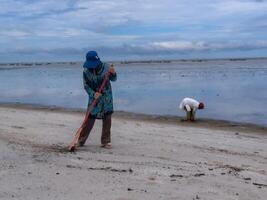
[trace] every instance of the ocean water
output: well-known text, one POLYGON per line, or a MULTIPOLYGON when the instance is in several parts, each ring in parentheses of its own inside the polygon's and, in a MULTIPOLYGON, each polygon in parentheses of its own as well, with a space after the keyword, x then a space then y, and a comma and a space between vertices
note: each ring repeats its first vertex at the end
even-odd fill
MULTIPOLYGON (((185 97, 191 97, 204 102, 207 108, 197 111, 197 117, 204 118, 219 119, 240 122, 247 122, 267 126, 267 59, 256 59, 254 60, 238 60, 234 61, 226 60, 218 60, 195 62, 197 61, 179 61, 168 63, 159 63, 119 64, 115 65, 118 75, 118 80, 112 84, 113 90, 115 110, 128 111, 138 113, 185 116, 185 113, 178 108, 180 101, 185 97)), ((86 108, 87 104, 87 96, 83 88, 82 77, 82 68, 80 63, 75 64, 56 64, 25 66, 0 66, 0 103, 16 103, 39 104, 49 106, 56 106, 70 108, 86 108)))

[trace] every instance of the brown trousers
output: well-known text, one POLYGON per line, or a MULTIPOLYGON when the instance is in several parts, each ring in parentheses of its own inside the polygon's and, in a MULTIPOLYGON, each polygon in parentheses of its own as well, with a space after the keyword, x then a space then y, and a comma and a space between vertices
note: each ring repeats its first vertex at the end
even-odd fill
MULTIPOLYGON (((102 120, 103 121, 102 125, 102 129, 101 144, 106 144, 111 142, 111 114, 106 114, 102 120)), ((79 145, 82 146, 84 145, 93 127, 96 119, 94 118, 89 118, 85 126, 80 135, 78 142, 79 145)))

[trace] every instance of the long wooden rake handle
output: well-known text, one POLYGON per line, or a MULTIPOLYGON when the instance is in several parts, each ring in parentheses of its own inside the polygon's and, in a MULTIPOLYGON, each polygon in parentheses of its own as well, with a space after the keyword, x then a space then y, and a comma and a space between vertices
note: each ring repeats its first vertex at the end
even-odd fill
MULTIPOLYGON (((91 113, 91 112, 95 105, 97 101, 97 99, 94 99, 88 110, 86 114, 83 122, 80 128, 79 128, 74 136, 74 137, 71 143, 68 148, 70 152, 71 152, 75 151, 76 144, 78 143, 78 139, 80 138, 81 133, 87 122, 91 113)), ((104 78, 100 87, 98 91, 100 93, 102 92, 105 85, 108 80, 110 73, 109 71, 108 71, 104 78)))

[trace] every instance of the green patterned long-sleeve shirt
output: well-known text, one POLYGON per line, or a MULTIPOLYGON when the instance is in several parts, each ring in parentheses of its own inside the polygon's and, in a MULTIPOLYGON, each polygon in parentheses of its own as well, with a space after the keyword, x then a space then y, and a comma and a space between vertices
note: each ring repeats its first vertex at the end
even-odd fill
MULTIPOLYGON (((84 68, 83 74, 83 78, 84 88, 89 96, 88 104, 88 108, 92 103, 94 99, 94 95, 96 91, 97 92, 101 85, 103 81, 105 76, 109 69, 109 65, 107 63, 103 63, 101 67, 100 67, 95 70, 84 68)), ((110 81, 116 81, 117 77, 117 74, 113 75, 114 74, 110 74, 109 79, 106 83, 101 94, 103 94, 99 97, 95 106, 92 110, 90 116, 92 118, 96 118, 101 119, 103 118, 105 114, 109 114, 113 113, 113 104, 112 89, 110 81)))

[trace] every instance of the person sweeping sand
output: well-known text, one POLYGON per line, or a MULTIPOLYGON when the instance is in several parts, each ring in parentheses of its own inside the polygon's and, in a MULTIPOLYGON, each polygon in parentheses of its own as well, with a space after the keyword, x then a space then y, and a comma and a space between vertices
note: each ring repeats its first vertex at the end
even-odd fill
POLYGON ((195 99, 186 97, 187 98, 184 98, 181 102, 179 106, 180 109, 185 111, 187 116, 186 120, 189 121, 195 121, 196 110, 199 109, 204 109, 204 104, 203 102, 199 102, 196 100, 195 99))
POLYGON ((101 147, 106 148, 111 148, 111 116, 113 112, 113 103, 112 90, 111 86, 110 81, 116 81, 117 75, 113 65, 109 65, 102 62, 95 51, 89 51, 86 56, 86 60, 83 66, 84 69, 83 74, 83 79, 84 87, 89 97, 87 114, 83 123, 76 133, 74 138, 69 148, 70 151, 74 151, 76 147, 84 145, 94 125, 96 119, 102 119, 103 121, 101 141, 101 147))

